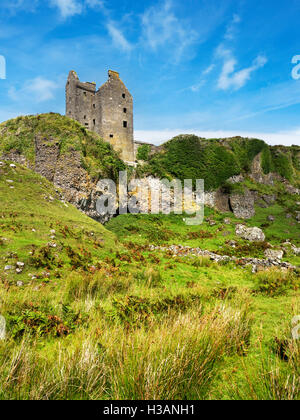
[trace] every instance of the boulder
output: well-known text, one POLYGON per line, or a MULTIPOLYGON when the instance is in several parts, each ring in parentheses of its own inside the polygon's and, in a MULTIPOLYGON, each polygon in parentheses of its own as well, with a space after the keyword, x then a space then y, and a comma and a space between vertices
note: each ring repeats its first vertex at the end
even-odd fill
POLYGON ((264 242, 265 240, 265 235, 263 231, 257 227, 249 228, 244 225, 240 224, 239 223, 236 227, 236 235, 242 238, 251 242, 264 242))
POLYGON ((235 217, 243 219, 248 219, 252 218, 255 214, 254 202, 254 198, 250 191, 249 190, 245 190, 244 194, 237 193, 233 193, 230 197, 230 205, 235 216, 235 217))
POLYGON ((267 259, 272 259, 270 260, 278 259, 280 259, 279 260, 283 258, 284 252, 282 250, 268 249, 267 249, 264 254, 267 259))

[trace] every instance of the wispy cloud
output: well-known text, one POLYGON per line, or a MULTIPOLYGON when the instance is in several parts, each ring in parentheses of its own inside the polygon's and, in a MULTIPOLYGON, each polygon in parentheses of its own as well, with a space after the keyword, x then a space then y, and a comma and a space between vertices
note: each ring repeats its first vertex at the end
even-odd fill
POLYGON ((237 31, 237 26, 241 21, 240 15, 234 14, 232 20, 228 26, 227 27, 224 37, 225 39, 230 40, 234 39, 235 36, 237 31))
POLYGON ((117 28, 115 24, 112 22, 107 23, 107 28, 110 35, 115 46, 121 49, 126 52, 130 52, 133 48, 133 46, 125 37, 121 30, 117 28))
POLYGON ((24 85, 19 89, 12 87, 9 91, 9 95, 12 100, 17 101, 28 99, 33 100, 37 102, 42 102, 54 99, 55 95, 55 90, 60 87, 58 83, 51 80, 48 80, 41 77, 37 77, 34 79, 26 81, 24 85))
POLYGON ((231 89, 238 90, 245 86, 248 81, 250 80, 253 73, 260 68, 264 67, 267 62, 267 58, 263 55, 259 55, 255 58, 250 66, 237 71, 238 62, 229 46, 231 41, 233 41, 236 35, 238 25, 241 21, 240 15, 234 14, 232 19, 226 29, 222 43, 218 47, 215 54, 216 58, 224 60, 221 73, 219 77, 217 85, 218 89, 225 90, 231 89))
POLYGON ((85 10, 89 8, 94 9, 98 8, 103 10, 104 6, 104 1, 100 0, 50 0, 50 6, 58 8, 59 11, 62 18, 65 19, 73 16, 82 14, 85 10))
POLYGON ((160 47, 171 46, 174 54, 175 61, 179 61, 188 47, 194 43, 197 39, 197 33, 192 29, 188 23, 183 21, 174 14, 172 1, 166 0, 163 3, 156 6, 152 6, 143 13, 142 18, 142 24, 143 28, 142 41, 151 49, 155 51, 159 49, 160 47))
POLYGON ((226 49, 221 45, 217 50, 217 57, 223 59, 224 61, 221 73, 218 80, 218 88, 223 90, 227 90, 231 88, 234 90, 237 90, 243 87, 250 80, 252 73, 260 68, 264 67, 267 62, 267 58, 261 55, 257 56, 250 66, 238 71, 235 70, 238 64, 236 59, 230 50, 226 49))
POLYGON ((83 5, 81 1, 75 0, 51 0, 51 5, 58 8, 62 18, 67 18, 73 16, 77 14, 81 14, 83 10, 83 5))
POLYGON ((193 92, 197 92, 206 84, 207 80, 207 76, 214 70, 215 66, 215 64, 211 64, 211 65, 204 69, 201 74, 199 81, 190 86, 189 87, 182 90, 183 91, 189 90, 193 92))

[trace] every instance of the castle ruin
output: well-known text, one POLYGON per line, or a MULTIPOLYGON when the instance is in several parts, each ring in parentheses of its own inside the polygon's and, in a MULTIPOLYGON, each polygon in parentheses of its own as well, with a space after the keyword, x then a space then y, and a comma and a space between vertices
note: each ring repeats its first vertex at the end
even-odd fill
POLYGON ((120 152, 120 156, 126 163, 133 163, 135 159, 133 129, 133 100, 132 96, 120 78, 119 73, 109 70, 108 75, 108 80, 96 91, 96 83, 85 82, 81 82, 75 71, 70 71, 66 86, 66 116, 67 116, 79 122, 89 130, 97 133, 106 141, 110 143, 117 152, 120 152))

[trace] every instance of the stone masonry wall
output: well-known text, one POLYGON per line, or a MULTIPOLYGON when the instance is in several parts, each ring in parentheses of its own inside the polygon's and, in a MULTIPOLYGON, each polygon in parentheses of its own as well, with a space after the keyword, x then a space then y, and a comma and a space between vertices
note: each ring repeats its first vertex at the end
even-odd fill
POLYGON ((115 150, 119 152, 122 159, 127 162, 135 162, 133 134, 133 99, 130 93, 120 78, 118 73, 109 70, 109 79, 96 93, 96 85, 93 83, 81 83, 75 71, 69 73, 66 89, 66 115, 78 121, 89 130, 98 133, 103 139, 111 144, 115 150))

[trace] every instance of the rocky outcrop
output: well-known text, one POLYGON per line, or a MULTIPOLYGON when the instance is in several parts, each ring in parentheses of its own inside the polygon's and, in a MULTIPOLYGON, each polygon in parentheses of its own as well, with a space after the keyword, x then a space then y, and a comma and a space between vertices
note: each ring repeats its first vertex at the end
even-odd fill
POLYGON ((87 171, 82 167, 80 151, 72 150, 68 150, 68 153, 61 154, 59 148, 59 142, 54 137, 45 137, 40 135, 36 135, 35 140, 35 165, 29 164, 25 157, 18 153, 14 152, 8 153, 1 157, 5 160, 10 160, 28 167, 46 178, 62 191, 62 200, 70 203, 89 216, 102 223, 106 222, 109 218, 99 215, 96 209, 96 203, 98 199, 103 193, 102 188, 98 188, 96 183, 92 181, 87 171))
POLYGON ((284 252, 281 250, 270 249, 272 248, 268 249, 267 249, 264 254, 267 259, 276 260, 281 260, 283 258, 284 252))
POLYGON ((250 228, 252 227, 249 228, 244 225, 240 224, 238 224, 235 231, 237 236, 242 238, 251 242, 264 242, 265 240, 265 235, 262 230, 256 227, 250 228))
POLYGON ((232 210, 234 214, 237 218, 245 219, 249 219, 253 217, 255 214, 254 202, 254 198, 250 191, 246 189, 244 193, 243 194, 235 193, 230 196, 230 205, 232 210))
POLYGON ((44 137, 39 135, 35 137, 35 171, 46 178, 53 183, 56 171, 56 167, 59 156, 59 142, 52 137, 44 137))

